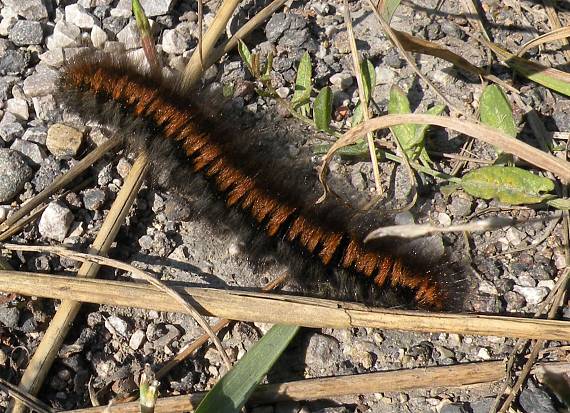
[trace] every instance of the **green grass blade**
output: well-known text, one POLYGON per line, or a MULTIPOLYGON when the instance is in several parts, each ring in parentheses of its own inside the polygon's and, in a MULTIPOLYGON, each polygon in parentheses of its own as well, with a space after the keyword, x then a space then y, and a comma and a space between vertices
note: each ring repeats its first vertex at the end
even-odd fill
POLYGON ((292 99, 292 103, 294 108, 300 111, 303 115, 307 116, 310 112, 310 108, 308 103, 310 98, 312 87, 312 83, 311 79, 312 75, 312 67, 310 57, 306 51, 301 58, 298 68, 295 85, 295 90, 292 99))
POLYGON ((321 89, 314 102, 313 109, 313 117, 315 122, 315 126, 322 131, 328 131, 330 128, 330 124, 332 117, 332 93, 330 87, 327 86, 321 89))
POLYGON ((205 397, 196 409, 196 413, 238 413, 245 404, 251 394, 299 330, 299 326, 274 325, 267 333, 241 360, 223 377, 219 381, 205 397))
POLYGON ((249 71, 253 74, 252 65, 252 58, 251 53, 249 49, 245 43, 240 39, 239 41, 238 39, 238 51, 243 61, 247 67, 249 71))

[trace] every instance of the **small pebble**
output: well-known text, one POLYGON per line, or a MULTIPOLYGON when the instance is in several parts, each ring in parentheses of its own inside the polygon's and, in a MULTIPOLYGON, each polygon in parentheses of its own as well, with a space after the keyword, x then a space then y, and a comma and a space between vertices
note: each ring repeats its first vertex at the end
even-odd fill
POLYGON ((104 30, 97 26, 93 26, 93 27, 91 31, 91 41, 94 47, 97 48, 103 48, 108 39, 107 33, 104 30))
POLYGON ((48 150, 56 157, 60 159, 73 158, 77 153, 82 143, 83 133, 76 129, 63 124, 54 124, 48 129, 46 143, 48 150))
POLYGON ((486 294, 493 295, 498 295, 498 292, 495 286, 491 283, 485 280, 481 280, 479 284, 479 291, 486 294))
POLYGON ((23 89, 26 96, 31 97, 42 96, 52 94, 56 91, 59 75, 57 71, 44 67, 41 71, 29 76, 24 80, 23 89))
POLYGON ((162 47, 164 52, 170 54, 182 54, 187 48, 187 41, 182 34, 180 34, 177 30, 171 29, 173 30, 166 30, 163 32, 162 43, 162 47))
POLYGON ((89 29, 93 27, 95 22, 95 17, 90 13, 84 9, 82 5, 76 4, 71 4, 65 7, 65 19, 69 22, 80 28, 89 29))
POLYGON ((20 50, 6 50, 0 57, 0 73, 13 74, 21 74, 30 62, 30 54, 20 50))
POLYGON ((514 291, 520 294, 525 298, 526 302, 530 305, 535 305, 541 303, 548 294, 549 290, 545 287, 527 287, 516 285, 513 288, 514 291))
POLYGON ((64 54, 62 48, 58 47, 51 50, 48 50, 39 56, 41 61, 45 64, 49 66, 58 68, 62 66, 64 62, 64 54))
POLYGON ((32 169, 27 165, 22 155, 15 151, 10 149, 0 148, 0 202, 7 202, 12 200, 16 195, 20 193, 23 188, 25 183, 30 181, 33 175, 32 169))
POLYGON ((60 48, 75 47, 79 45, 79 39, 81 33, 79 27, 71 23, 67 22, 63 20, 59 20, 55 25, 53 35, 48 38, 47 44, 49 49, 60 48))
POLYGON ((83 194, 83 205, 91 211, 95 211, 100 210, 105 202, 105 192, 101 189, 94 188, 86 190, 83 194))
POLYGON ((483 347, 484 348, 480 348, 476 356, 483 360, 488 360, 492 357, 491 356, 488 349, 483 347))
POLYGON ((127 322, 117 316, 111 315, 105 321, 105 327, 113 334, 117 334, 123 337, 127 337, 127 332, 128 326, 127 322))
POLYGON ((73 220, 74 219, 73 214, 67 207, 57 202, 51 202, 43 212, 38 225, 39 232, 44 237, 62 242, 65 238, 73 220))
POLYGON ((138 329, 132 334, 130 339, 129 342, 129 347, 135 350, 139 349, 142 344, 146 338, 145 332, 142 330, 138 329))
POLYGON ((4 5, 10 8, 19 15, 28 20, 33 20, 38 21, 44 19, 48 17, 47 9, 43 0, 3 0, 4 5))
POLYGON ((141 0, 141 5, 145 11, 145 14, 149 17, 164 15, 168 13, 176 2, 175 0, 141 0))
POLYGON ((127 50, 138 48, 141 46, 141 42, 138 28, 135 21, 131 21, 128 25, 123 28, 117 35, 117 40, 123 44, 127 50))
POLYGON ((11 113, 19 120, 25 121, 29 119, 29 111, 28 104, 25 99, 19 98, 11 98, 6 103, 6 110, 11 113))
POLYGON ((17 46, 21 46, 36 45, 41 43, 43 39, 43 33, 42 28, 40 23, 35 21, 19 20, 13 26, 10 30, 9 39, 17 46))
POLYGON ((335 86, 339 87, 341 90, 345 90, 352 86, 353 82, 353 77, 351 74, 347 73, 336 73, 330 77, 330 83, 335 86))
POLYGON ((35 143, 21 139, 16 139, 12 144, 10 148, 20 153, 26 157, 35 166, 41 165, 43 161, 47 158, 47 154, 42 147, 35 143))
POLYGON ((41 145, 45 145, 46 140, 47 136, 47 129, 44 127, 28 127, 22 137, 22 139, 28 141, 36 143, 41 145))

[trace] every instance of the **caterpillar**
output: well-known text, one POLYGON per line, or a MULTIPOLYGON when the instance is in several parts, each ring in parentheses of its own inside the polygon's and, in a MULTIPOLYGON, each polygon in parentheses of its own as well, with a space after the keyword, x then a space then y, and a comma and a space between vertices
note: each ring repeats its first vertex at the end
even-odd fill
POLYGON ((202 212, 214 222, 222 216, 233 225, 244 227, 248 233, 254 234, 255 244, 270 245, 283 262, 297 267, 299 284, 330 286, 321 290, 338 290, 342 299, 360 299, 397 292, 414 306, 438 310, 444 308, 448 295, 438 275, 415 263, 412 257, 398 255, 389 247, 374 247, 363 242, 362 232, 366 227, 354 225, 354 213, 341 202, 332 198, 320 205, 315 205, 314 174, 295 171, 279 163, 275 156, 269 156, 241 131, 237 131, 230 125, 220 125, 220 117, 210 116, 204 108, 208 103, 192 92, 189 96, 180 94, 176 77, 161 77, 122 58, 99 53, 80 56, 65 66, 60 75, 57 99, 69 110, 86 119, 117 128, 129 151, 148 153, 152 179, 155 183, 187 198, 199 198, 203 200, 202 212), (307 276, 309 266, 316 266, 317 278, 307 276), (293 261, 307 262, 311 265, 293 265, 293 261))

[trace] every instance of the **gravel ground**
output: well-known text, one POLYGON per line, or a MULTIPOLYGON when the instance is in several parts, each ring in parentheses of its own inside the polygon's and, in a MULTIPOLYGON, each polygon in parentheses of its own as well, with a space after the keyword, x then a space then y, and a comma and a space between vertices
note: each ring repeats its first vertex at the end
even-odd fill
MULTIPOLYGON (((141 57, 140 40, 128 0, 41 1, 43 0, 0 0, 0 221, 52 182, 111 134, 97 125, 87 125, 59 108, 53 97, 58 69, 70 58, 89 47, 141 57)), ((501 208, 497 202, 477 200, 461 192, 447 198, 439 190, 443 183, 422 176, 419 200, 411 212, 398 219, 444 224, 464 222, 489 207, 494 215, 534 221, 519 226, 473 235, 468 246, 461 236, 450 235, 435 240, 460 257, 469 249, 475 271, 464 282, 473 286, 464 304, 467 311, 532 315, 554 285, 555 276, 565 267, 562 228, 549 229, 551 211, 501 208), (513 253, 545 235, 543 243, 521 252, 513 253)), ((160 364, 202 333, 192 319, 180 315, 85 304, 39 395, 41 399, 60 409, 90 406, 87 382, 99 393, 100 403, 136 387, 133 377, 138 377, 145 363, 160 364)), ((119 234, 112 256, 174 280, 217 286, 258 286, 279 272, 277 268, 265 268, 261 277, 249 264, 239 240, 229 234, 192 219, 190 210, 175 196, 144 186, 119 234)), ((419 334, 361 329, 343 330, 303 330, 277 369, 279 379, 322 376, 501 359, 508 357, 516 341, 506 338, 461 336, 454 334, 419 334)), ((273 82, 282 98, 292 97, 297 63, 306 50, 312 57, 315 87, 332 86, 337 126, 345 128, 358 97, 340 1, 294 1, 255 32, 246 42, 255 52, 275 52, 273 82)), ((86 252, 133 163, 134 156, 119 152, 95 164, 77 183, 77 188, 49 204, 37 222, 29 225, 11 241, 23 243, 65 245, 86 252)), ((488 412, 497 387, 483 385, 461 390, 452 389, 364 395, 316 403, 280 403, 252 408, 252 412, 426 412, 488 412)), ((204 81, 210 89, 233 85, 234 95, 228 106, 247 126, 256 123, 272 130, 284 144, 284 156, 309 156, 314 145, 323 143, 321 136, 287 116, 282 107, 255 94, 253 80, 235 51, 205 72, 204 81)), ((375 18, 363 1, 352 1, 351 8, 359 50, 376 67, 377 83, 373 93, 377 113, 385 113, 390 86, 395 83, 408 93, 412 107, 422 112, 439 100, 384 37, 375 18)), ((49 300, 0 295, 0 377, 17 384, 27 359, 39 343, 57 305, 49 300)), ((486 63, 486 53, 466 32, 473 34, 459 0, 447 0, 435 11, 436 0, 401 5, 391 26, 442 44, 479 66, 486 63)), ((152 23, 164 64, 181 71, 197 43, 197 9, 194 1, 141 0, 152 23)), ((542 6, 529 1, 507 2, 484 1, 483 6, 496 42, 512 50, 549 28, 542 6)), ((178 394, 206 390, 216 383, 223 365, 215 348, 209 346, 171 372, 161 387, 162 394, 178 394)), ((417 54, 415 62, 453 104, 477 109, 480 82, 439 59, 417 54)), ((550 131, 570 132, 569 100, 532 84, 522 83, 521 99, 539 113, 550 131)), ((332 178, 349 197, 374 194, 371 163, 363 159, 334 159, 331 165, 332 178)), ((75 262, 43 254, 14 254, 8 257, 15 270, 60 273, 74 271, 78 266, 75 262)), ((222 337, 232 357, 240 357, 268 330, 266 325, 235 323, 222 337)), ((380 166, 390 204, 405 204, 411 195, 407 170, 385 161, 380 166)), ((520 411, 552 413, 560 403, 532 378, 519 398, 520 411)), ((464 140, 440 131, 430 134, 429 147, 438 152, 457 153, 464 140)), ((244 3, 227 28, 232 32, 259 9, 258 1, 244 3)), ((556 67, 565 64, 563 54, 548 46, 545 53, 530 55, 556 67)), ((492 160, 493 149, 475 142, 471 155, 492 160)), ((210 25, 219 3, 212 1, 205 5, 204 25, 210 25)), ((567 361, 568 354, 563 351, 546 353, 542 361, 567 361)), ((508 81, 511 73, 497 64, 492 73, 508 81)), ((434 156, 440 169, 450 172, 452 163, 434 156)), ((0 390, 0 411, 8 405, 8 396, 0 390)), ((521 138, 535 142, 525 124, 521 138)), ((114 279, 121 275, 106 269, 101 276, 114 279)), ((514 105, 516 119, 522 123, 522 109, 514 105)), ((566 11, 559 12, 564 23, 569 16, 566 11)), ((549 343, 555 348, 565 343, 549 343)))

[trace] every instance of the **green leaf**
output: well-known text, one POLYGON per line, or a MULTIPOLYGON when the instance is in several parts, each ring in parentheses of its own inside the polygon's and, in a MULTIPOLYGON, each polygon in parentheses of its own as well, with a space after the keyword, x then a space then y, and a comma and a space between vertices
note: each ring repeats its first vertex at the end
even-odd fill
POLYGON ((376 76, 375 69, 372 63, 367 59, 361 63, 361 75, 363 82, 364 91, 366 103, 369 103, 371 96, 373 90, 376 84, 376 76))
POLYGON ((266 64, 265 65, 261 79, 261 80, 265 81, 269 81, 270 79, 270 74, 272 69, 273 59, 273 53, 269 52, 267 56, 266 64))
POLYGON ((397 8, 400 4, 400 0, 380 0, 380 5, 379 3, 378 8, 384 20, 389 24, 397 8))
POLYGON ((353 113, 351 120, 351 127, 353 127, 357 125, 362 122, 363 118, 363 114, 362 105, 359 101, 353 113))
POLYGON ((468 173, 462 178, 461 185, 466 192, 474 196, 485 199, 495 198, 504 203, 514 205, 539 203, 551 197, 540 192, 550 192, 554 190, 554 183, 550 179, 536 175, 528 171, 517 167, 497 166, 489 166, 477 169, 468 173))
POLYGON ((311 79, 312 75, 312 67, 310 57, 306 51, 301 58, 298 66, 294 93, 292 99, 293 108, 299 111, 306 116, 310 113, 310 107, 308 103, 311 95, 312 83, 311 79))
MULTIPOLYGON (((414 152, 414 156, 419 150, 419 158, 426 166, 432 162, 425 148, 425 138, 428 130, 430 126, 429 124, 421 124, 416 126, 416 131, 415 140, 417 143, 418 150, 414 152)), ((437 116, 441 115, 445 109, 445 105, 438 104, 432 107, 427 110, 426 114, 437 116)))
MULTIPOLYGON (((403 124, 401 125, 393 126, 391 129, 403 150, 409 158, 414 159, 414 153, 417 147, 416 134, 417 126, 414 124, 403 124)), ((411 113, 409 101, 405 93, 398 86, 393 85, 390 91, 390 95, 388 105, 388 114, 407 114, 411 113)))
POLYGON ((555 199, 548 200, 546 203, 554 208, 561 210, 570 210, 570 198, 553 198, 555 199))
POLYGON ((222 377, 199 404, 196 413, 239 413, 251 394, 287 346, 299 329, 299 326, 274 325, 265 335, 226 375, 222 377))
POLYGON ((252 56, 250 51, 246 44, 240 39, 239 41, 238 39, 238 51, 243 61, 247 67, 249 71, 253 74, 252 63, 252 56))
POLYGON ((485 87, 480 98, 480 105, 479 107, 481 122, 485 124, 501 131, 509 136, 514 138, 517 136, 518 132, 512 111, 512 108, 507 96, 499 86, 493 84, 485 87))
MULTIPOLYGON (((354 144, 345 146, 338 149, 335 153, 335 155, 346 157, 358 157, 369 156, 369 148, 367 142, 363 139, 354 144)), ((320 145, 316 145, 312 148, 314 153, 318 155, 322 155, 327 153, 332 145, 330 144, 322 144, 320 145)))
POLYGON ((321 89, 316 98, 313 105, 313 116, 317 129, 324 131, 328 131, 330 128, 330 124, 332 117, 332 95, 331 88, 327 86, 321 89))

